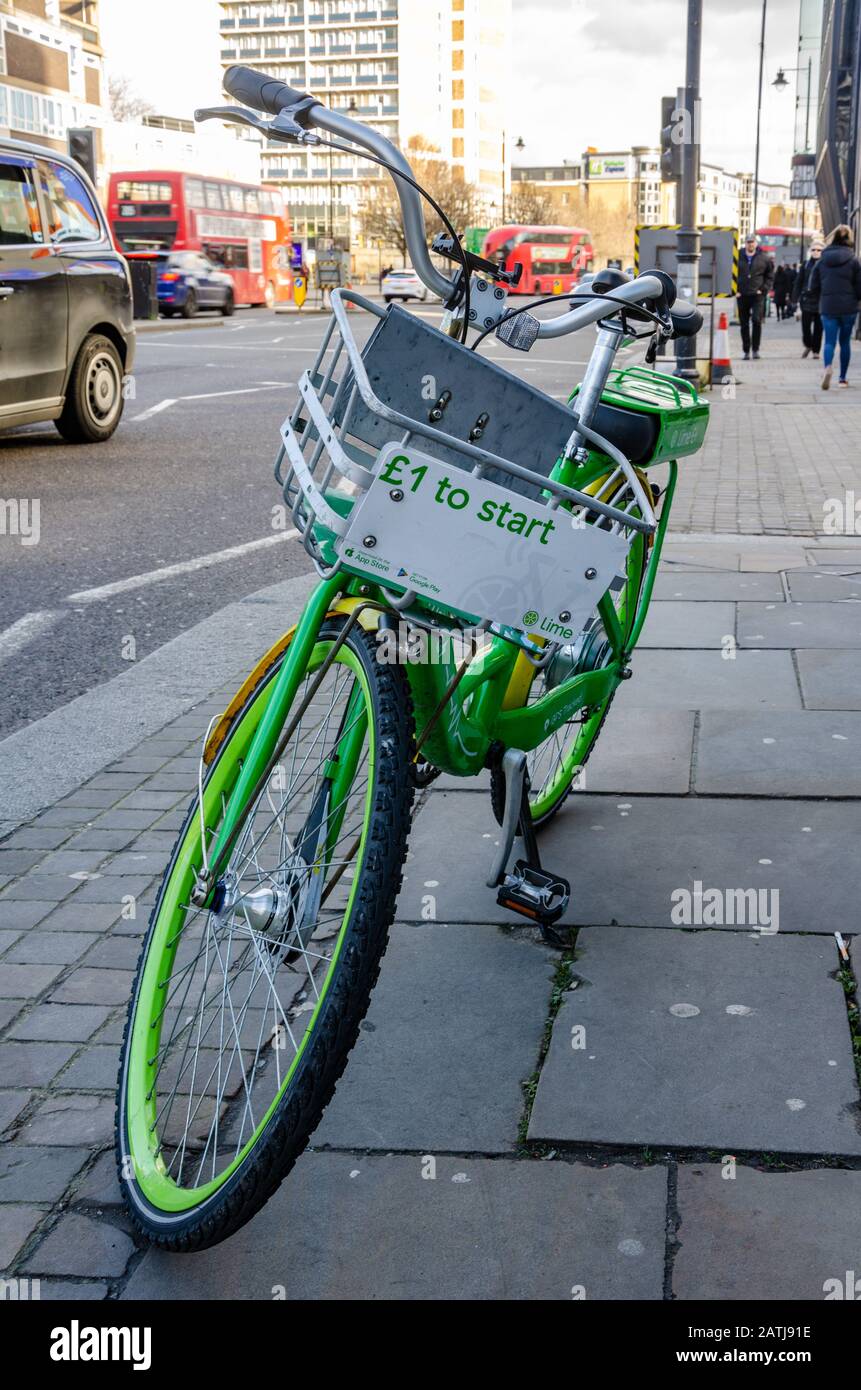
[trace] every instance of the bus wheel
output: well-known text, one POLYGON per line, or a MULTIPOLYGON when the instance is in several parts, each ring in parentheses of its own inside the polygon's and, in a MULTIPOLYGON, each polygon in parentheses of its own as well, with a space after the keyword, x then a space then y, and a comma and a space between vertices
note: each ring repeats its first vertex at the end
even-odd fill
POLYGON ((274 309, 276 302, 276 292, 274 283, 270 281, 266 284, 265 295, 265 304, 268 309, 274 309))
POLYGON ((185 303, 182 308, 182 314, 184 318, 189 319, 193 318, 197 314, 198 306, 197 294, 191 287, 188 291, 185 303))
POLYGON ((233 316, 235 312, 235 300, 232 291, 229 291, 222 307, 222 315, 225 317, 233 316))

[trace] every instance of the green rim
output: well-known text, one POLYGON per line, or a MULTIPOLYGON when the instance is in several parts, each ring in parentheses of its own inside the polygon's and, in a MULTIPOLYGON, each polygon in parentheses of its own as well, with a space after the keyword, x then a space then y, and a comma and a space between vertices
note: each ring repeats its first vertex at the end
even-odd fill
MULTIPOLYGON (((576 726, 576 732, 558 761, 554 773, 542 783, 539 792, 530 799, 532 819, 540 822, 566 796, 579 769, 583 767, 596 740, 613 698, 614 691, 592 713, 586 720, 576 726)), ((645 569, 645 543, 639 533, 631 544, 626 571, 626 582, 620 592, 617 613, 622 631, 627 639, 633 627, 645 569)))
MULTIPOLYGON (((277 1091, 244 1146, 219 1174, 205 1183, 190 1187, 180 1186, 171 1177, 161 1153, 157 1127, 158 1102, 155 1057, 158 1053, 164 1016, 165 990, 170 979, 184 922, 184 909, 200 862, 201 828, 197 802, 163 893, 159 913, 153 929, 134 1012, 126 1087, 127 1141, 135 1179, 143 1196, 158 1210, 176 1214, 199 1206, 223 1187, 255 1147, 281 1101, 306 1050, 331 987, 351 917, 367 841, 377 758, 375 722, 370 716, 365 721, 368 746, 367 763, 368 777, 361 831, 352 885, 319 994, 297 1049, 277 1091)), ((218 822, 220 812, 240 771, 241 763, 271 693, 274 671, 230 734, 204 786, 204 815, 208 829, 218 822)), ((369 683, 360 658, 346 645, 341 648, 332 666, 345 665, 353 674, 368 714, 374 709, 369 683)), ((332 642, 317 643, 305 674, 310 675, 320 666, 332 642)))

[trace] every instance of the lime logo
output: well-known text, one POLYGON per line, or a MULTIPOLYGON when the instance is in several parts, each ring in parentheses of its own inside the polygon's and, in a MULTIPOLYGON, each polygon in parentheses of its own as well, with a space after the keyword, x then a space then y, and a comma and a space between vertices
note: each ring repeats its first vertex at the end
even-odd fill
POLYGON ((344 552, 346 557, 350 558, 354 556, 355 552, 354 547, 348 547, 344 552))
POLYGON ((523 624, 527 627, 531 627, 538 623, 539 619, 539 615, 535 610, 530 610, 523 615, 523 624))

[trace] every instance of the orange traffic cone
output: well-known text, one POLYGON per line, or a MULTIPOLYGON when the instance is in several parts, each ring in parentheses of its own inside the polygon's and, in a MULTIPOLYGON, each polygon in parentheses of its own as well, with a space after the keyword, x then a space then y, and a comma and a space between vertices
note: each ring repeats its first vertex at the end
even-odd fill
POLYGON ((713 354, 711 368, 711 386, 723 384, 727 379, 732 377, 732 368, 730 354, 728 320, 726 312, 721 312, 718 325, 715 334, 713 354))

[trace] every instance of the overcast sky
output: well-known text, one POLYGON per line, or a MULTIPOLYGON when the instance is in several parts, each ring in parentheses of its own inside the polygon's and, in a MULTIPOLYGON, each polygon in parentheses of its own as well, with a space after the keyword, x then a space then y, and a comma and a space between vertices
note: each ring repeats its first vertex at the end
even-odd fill
MULTIPOLYGON (((524 139, 523 163, 535 164, 577 157, 589 144, 607 150, 657 142, 661 99, 683 82, 687 0, 513 0, 516 35, 514 48, 516 69, 508 115, 509 135, 524 139)), ((127 0, 101 0, 103 40, 110 69, 122 73, 163 113, 189 117, 195 106, 219 99, 217 0, 147 0, 144 8, 127 0)), ((704 0, 702 156, 733 171, 753 168, 762 0, 704 0)), ((770 86, 779 66, 793 68, 797 62, 799 0, 768 0, 761 169, 764 180, 787 182, 789 177, 795 101, 794 74, 789 75, 791 86, 780 94, 770 86)), ((401 6, 422 6, 422 0, 401 0, 401 6)))

